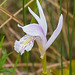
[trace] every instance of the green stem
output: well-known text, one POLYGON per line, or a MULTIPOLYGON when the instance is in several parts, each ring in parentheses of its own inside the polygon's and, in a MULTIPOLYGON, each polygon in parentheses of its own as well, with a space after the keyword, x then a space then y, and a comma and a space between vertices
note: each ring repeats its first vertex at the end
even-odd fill
POLYGON ((28 63, 29 54, 30 53, 26 51, 26 65, 27 75, 29 75, 28 63))
POLYGON ((24 6, 25 4, 25 0, 23 0, 23 21, 25 26, 25 10, 24 6))
MULTIPOLYGON (((25 7, 24 9, 24 6, 27 2, 27 0, 23 0, 23 21, 25 26, 26 22, 26 13, 27 11, 25 7)), ((25 60, 26 65, 27 75, 29 75, 28 62, 29 52, 26 51, 24 54, 24 57, 26 57, 25 59, 26 61, 25 60)))
POLYGON ((0 7, 4 4, 7 0, 4 0, 0 5, 0 7))
MULTIPOLYGON (((62 48, 62 30, 61 32, 61 75, 63 75, 63 61, 62 57, 63 53, 62 48)), ((62 12, 62 0, 60 0, 60 16, 62 12)))
POLYGON ((18 63, 20 57, 20 53, 18 53, 17 59, 15 65, 13 69, 12 75, 15 75, 15 71, 18 63))
POLYGON ((74 37, 73 39, 74 35, 74 30, 75 24, 74 26, 75 22, 74 23, 75 19, 75 0, 74 0, 74 4, 73 17, 73 21, 72 32, 72 36, 71 47, 69 52, 70 58, 70 71, 69 75, 72 75, 72 51, 73 45, 73 41, 74 37))
POLYGON ((47 71, 46 64, 46 51, 42 60, 43 70, 43 75, 47 75, 47 71))
MULTIPOLYGON (((70 44, 69 33, 69 21, 68 10, 68 0, 67 1, 67 20, 68 32, 68 40, 69 50, 70 52, 70 44)), ((69 53, 68 51, 68 55, 69 57, 69 53)))

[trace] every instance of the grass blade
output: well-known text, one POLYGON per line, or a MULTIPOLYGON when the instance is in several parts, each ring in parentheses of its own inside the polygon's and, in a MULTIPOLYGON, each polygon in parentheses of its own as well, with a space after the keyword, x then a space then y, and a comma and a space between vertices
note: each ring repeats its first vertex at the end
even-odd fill
MULTIPOLYGON (((61 75, 63 75, 63 62, 62 55, 63 57, 62 45, 62 30, 61 32, 61 75)), ((62 0, 60 0, 60 16, 62 12, 62 0)))
MULTIPOLYGON (((25 7, 24 9, 24 6, 27 2, 27 0, 23 0, 23 21, 25 26, 26 22, 26 13, 27 11, 25 7)), ((25 51, 24 55, 24 59, 27 61, 25 61, 26 65, 27 75, 29 75, 28 64, 28 60, 29 52, 25 51)))
POLYGON ((20 53, 18 53, 17 59, 15 65, 13 69, 12 75, 16 74, 15 73, 16 68, 20 57, 20 53))
POLYGON ((4 40, 4 36, 3 36, 0 43, 0 49, 2 46, 2 44, 4 40))
POLYGON ((24 8, 24 6, 27 2, 27 0, 23 0, 23 21, 25 26, 26 22, 26 8, 24 8))
POLYGON ((72 36, 71 45, 71 49, 69 50, 70 60, 70 71, 69 75, 72 75, 72 54, 73 42, 74 30, 75 25, 74 27, 75 22, 74 24, 75 14, 75 0, 74 0, 74 4, 73 17, 73 21, 72 32, 72 36))
POLYGON ((0 61, 0 70, 2 68, 5 63, 7 55, 6 49, 5 52, 3 56, 0 61))
POLYGON ((4 0, 0 5, 0 7, 4 4, 6 4, 4 3, 8 0, 4 0))

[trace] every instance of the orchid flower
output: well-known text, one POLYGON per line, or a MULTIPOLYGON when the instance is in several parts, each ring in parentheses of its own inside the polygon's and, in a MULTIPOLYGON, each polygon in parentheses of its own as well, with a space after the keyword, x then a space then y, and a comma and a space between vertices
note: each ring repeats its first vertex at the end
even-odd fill
POLYGON ((32 48, 34 44, 34 39, 36 41, 39 47, 40 55, 41 53, 41 57, 42 59, 44 55, 46 50, 47 50, 57 37, 61 31, 63 23, 63 17, 62 13, 59 19, 59 21, 57 27, 50 38, 49 38, 48 42, 46 37, 47 33, 47 24, 46 19, 43 12, 42 8, 38 0, 36 0, 36 1, 38 8, 40 17, 37 15, 28 7, 29 11, 34 17, 37 21, 38 23, 37 25, 36 23, 25 25, 27 26, 20 26, 18 23, 18 27, 22 28, 22 30, 28 35, 23 36, 18 42, 16 39, 14 47, 17 52, 19 53, 20 51, 21 55, 23 54, 25 50, 28 51, 30 51, 32 48))

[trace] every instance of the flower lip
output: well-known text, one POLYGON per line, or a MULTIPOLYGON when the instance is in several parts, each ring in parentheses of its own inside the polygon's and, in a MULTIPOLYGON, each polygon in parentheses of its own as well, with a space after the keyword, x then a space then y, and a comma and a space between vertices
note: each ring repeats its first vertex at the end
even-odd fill
POLYGON ((19 53, 20 51, 21 55, 24 53, 25 49, 26 51, 30 51, 32 49, 34 42, 34 37, 33 39, 28 35, 23 36, 18 42, 16 39, 14 47, 17 52, 19 53), (26 45, 25 43, 26 40, 26 45), (31 39, 30 40, 30 38, 31 38, 31 39))

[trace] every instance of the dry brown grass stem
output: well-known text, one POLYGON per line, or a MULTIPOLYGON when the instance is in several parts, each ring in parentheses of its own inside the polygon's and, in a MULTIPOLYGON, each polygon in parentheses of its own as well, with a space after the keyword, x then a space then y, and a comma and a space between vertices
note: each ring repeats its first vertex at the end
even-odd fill
POLYGON ((14 35, 15 35, 17 39, 18 39, 22 38, 10 27, 9 26, 9 31, 14 35))
MULTIPOLYGON (((58 56, 61 57, 60 53, 52 46, 48 47, 58 56)), ((68 61, 64 58, 63 56, 63 60, 66 61, 68 61)))
MULTIPOLYGON (((33 2, 35 0, 31 0, 23 7, 25 8, 33 2)), ((23 9, 22 7, 21 9, 20 9, 14 14, 15 16, 19 14, 23 9)))
MULTIPOLYGON (((60 64, 62 63, 57 63, 53 64, 49 64, 47 65, 47 69, 54 68, 62 65, 60 64)), ((36 71, 38 75, 39 74, 40 74, 41 71, 42 73, 43 69, 41 68, 40 67, 42 67, 42 64, 36 63, 34 65, 35 67, 39 67, 40 68, 40 69, 36 71)), ((21 63, 16 66, 18 67, 23 67, 27 65, 25 63, 21 63)), ((2 67, 13 67, 11 66, 15 64, 10 65, 12 64, 6 64, 2 67)), ((68 60, 67 62, 63 62, 63 64, 64 66, 70 63, 69 62, 68 60)), ((28 66, 31 67, 32 65, 32 63, 28 63, 28 66)), ((34 73, 29 74, 32 75, 34 75, 34 73)), ((25 73, 24 72, 24 74, 25 74, 25 73)))
MULTIPOLYGON (((18 65, 17 63, 17 67, 23 67, 27 65, 27 64, 23 63, 19 63, 18 65)), ((42 67, 42 64, 38 63, 34 63, 34 66, 38 68, 42 67)), ((11 65, 15 65, 13 64, 5 64, 3 67, 9 68, 7 67, 14 67, 11 65)), ((28 63, 29 68, 30 67, 32 67, 32 63, 28 63)))
POLYGON ((12 44, 13 46, 13 42, 5 42, 1 45, 5 47, 6 46, 10 46, 12 44))
MULTIPOLYGON (((11 17, 7 20, 0 26, 1 29, 3 26, 5 26, 11 19, 14 19, 16 22, 18 22, 19 24, 23 25, 23 23, 21 21, 19 22, 19 19, 16 17, 15 16, 18 15, 23 10, 23 8, 20 9, 16 13, 12 15, 11 13, 9 14, 9 12, 7 11, 6 14, 8 14, 11 17), (11 14, 11 15, 10 14, 11 14)), ((27 7, 29 4, 31 4, 34 0, 29 1, 24 7, 27 7)), ((3 11, 3 10, 2 10, 3 11)))
POLYGON ((53 58, 51 59, 56 60, 56 56, 49 52, 46 52, 46 54, 47 56, 53 58))
MULTIPOLYGON (((0 10, 10 17, 18 23, 22 25, 23 27, 23 22, 19 19, 13 15, 8 11, 5 9, 1 7, 0 6, 0 10)), ((1 28, 1 27, 0 26, 0 28, 1 28)))
MULTIPOLYGON (((46 0, 49 2, 54 6, 60 10, 60 6, 58 4, 51 0, 46 0)), ((69 17, 72 18, 73 18, 73 16, 69 11, 68 13, 69 17)), ((62 8, 62 10, 66 15, 67 13, 66 9, 62 8)))

